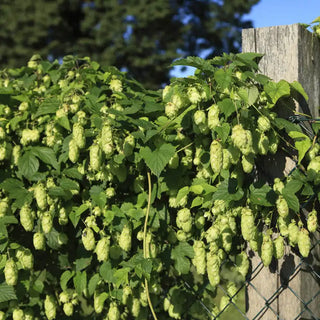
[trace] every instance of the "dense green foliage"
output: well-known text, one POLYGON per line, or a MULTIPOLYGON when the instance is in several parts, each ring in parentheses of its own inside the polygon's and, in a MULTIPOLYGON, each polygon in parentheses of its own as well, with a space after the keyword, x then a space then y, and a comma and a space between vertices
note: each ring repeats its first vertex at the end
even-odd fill
POLYGON ((168 67, 175 58, 190 55, 199 55, 204 49, 207 57, 226 52, 238 52, 240 45, 242 28, 252 26, 251 22, 243 20, 243 15, 249 12, 251 7, 260 0, 217 1, 197 0, 159 0, 155 1, 145 0, 132 0, 128 1, 110 0, 106 1, 60 0, 15 0, 0 2, 0 67, 18 67, 26 64, 26 58, 36 53, 44 57, 59 58, 69 54, 83 56, 88 56, 103 65, 111 65, 128 70, 132 76, 149 88, 157 88, 163 83, 168 83, 168 67))
POLYGON ((300 213, 300 206, 314 207, 318 202, 320 175, 319 145, 303 133, 299 125, 278 117, 277 109, 286 108, 293 113, 295 98, 306 95, 299 83, 275 82, 258 73, 257 62, 262 55, 251 53, 225 55, 208 60, 192 57, 175 62, 175 65, 189 65, 197 68, 195 76, 171 80, 171 84, 160 91, 145 90, 143 86, 112 67, 100 67, 99 63, 67 56, 62 63, 43 61, 35 55, 25 68, 2 70, 0 81, 0 268, 0 319, 128 319, 152 319, 151 309, 158 319, 207 319, 225 310, 231 297, 236 302, 238 289, 249 271, 248 247, 257 252, 266 266, 284 255, 286 245, 297 246, 303 257, 308 257, 311 243, 309 234, 317 228, 317 215, 314 210, 305 218, 300 213), (298 150, 297 164, 304 170, 295 169, 289 177, 273 179, 261 172, 263 159, 272 160, 282 148, 293 158, 298 150), (227 290, 222 297, 217 288, 219 283, 227 290))

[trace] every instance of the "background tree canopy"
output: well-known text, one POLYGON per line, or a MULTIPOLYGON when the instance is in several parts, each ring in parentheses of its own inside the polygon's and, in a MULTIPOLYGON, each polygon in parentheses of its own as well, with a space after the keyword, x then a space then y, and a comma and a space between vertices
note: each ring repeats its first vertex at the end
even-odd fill
POLYGON ((243 16, 260 0, 156 0, 97 0, 93 1, 67 0, 3 0, 0 4, 0 67, 17 67, 24 65, 33 54, 38 53, 43 57, 58 58, 69 54, 83 56, 88 56, 102 64, 113 65, 122 70, 126 70, 136 79, 150 88, 155 88, 168 80, 169 66, 175 58, 191 55, 201 55, 206 58, 225 52, 237 52, 240 48, 241 29, 253 26, 251 21, 244 21, 243 16))

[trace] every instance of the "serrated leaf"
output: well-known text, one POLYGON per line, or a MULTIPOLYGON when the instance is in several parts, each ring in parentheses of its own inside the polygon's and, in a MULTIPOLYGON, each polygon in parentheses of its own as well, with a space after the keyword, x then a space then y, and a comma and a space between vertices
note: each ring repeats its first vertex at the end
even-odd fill
POLYGON ((0 283, 0 303, 12 300, 16 300, 17 298, 16 293, 15 295, 14 287, 12 286, 7 285, 6 283, 2 283, 1 285, 0 283))
POLYGON ((100 280, 100 275, 97 273, 95 273, 90 279, 88 283, 88 290, 89 296, 92 296, 93 295, 100 280))
POLYGON ((104 281, 108 283, 113 283, 115 280, 113 274, 113 270, 110 261, 105 261, 101 266, 99 272, 104 281))
POLYGON ((299 212, 300 208, 300 205, 299 200, 296 195, 286 191, 287 190, 283 190, 282 193, 283 196, 287 202, 288 205, 290 209, 291 209, 295 212, 299 212))
POLYGON ((83 176, 78 170, 76 167, 70 167, 72 168, 67 168, 63 170, 63 174, 64 174, 70 178, 73 178, 78 180, 82 180, 83 176))
POLYGON ((23 182, 17 179, 10 178, 5 180, 0 184, 0 187, 9 193, 9 198, 14 199, 25 199, 29 193, 24 187, 23 182))
POLYGON ((289 131, 289 136, 294 139, 295 139, 295 146, 298 151, 298 164, 300 164, 306 153, 309 149, 311 147, 312 143, 311 139, 306 135, 300 132, 295 131, 291 131, 290 133, 289 131))
POLYGON ((231 114, 235 112, 236 110, 235 106, 232 100, 228 98, 227 98, 220 101, 218 103, 219 108, 221 111, 225 116, 225 118, 228 118, 231 114))
POLYGON ((33 175, 38 171, 39 167, 39 162, 37 158, 35 157, 31 151, 26 151, 23 156, 19 159, 18 164, 18 166, 20 173, 28 179, 32 178, 33 175))
MULTIPOLYGON (((221 139, 222 143, 225 143, 229 135, 230 131, 230 126, 228 123, 224 122, 221 126, 217 126, 213 129, 217 132, 219 138, 221 139)), ((232 112, 236 109, 234 109, 234 105, 233 104, 228 107, 229 106, 223 106, 223 107, 231 108, 227 112, 225 108, 226 113, 225 114, 227 118, 232 112), (231 110, 231 113, 230 112, 231 110)))
POLYGON ((89 207, 89 205, 87 204, 82 204, 81 206, 77 207, 73 207, 71 213, 70 212, 69 217, 74 227, 76 227, 81 217, 82 213, 84 213, 89 207))
POLYGON ((129 284, 129 273, 131 269, 132 268, 125 267, 120 269, 119 269, 115 271, 113 275, 115 279, 115 286, 119 288, 122 284, 122 286, 125 285, 129 284))
POLYGON ((86 289, 87 283, 87 275, 86 271, 81 272, 79 271, 78 270, 73 278, 73 281, 75 289, 78 294, 78 295, 82 295, 83 291, 86 289))
POLYGON ((194 198, 191 205, 191 208, 199 206, 201 206, 203 202, 203 198, 198 196, 199 197, 194 198))
POLYGON ((74 190, 79 191, 80 188, 79 183, 71 179, 64 177, 63 177, 60 182, 60 187, 64 189, 65 190, 74 190))
POLYGON ((171 66, 190 66, 205 71, 215 71, 215 67, 212 66, 208 61, 203 59, 199 57, 191 56, 188 57, 184 59, 181 59, 177 60, 172 63, 171 66))
POLYGON ((34 117, 36 118, 43 115, 50 114, 55 114, 57 110, 58 110, 60 105, 60 101, 55 97, 50 97, 46 99, 45 99, 39 107, 34 117))
POLYGON ((76 271, 81 271, 89 266, 90 266, 90 264, 92 260, 92 255, 91 255, 87 257, 82 257, 78 259, 76 259, 75 263, 76 271))
POLYGON ((307 94, 302 86, 299 82, 295 81, 291 82, 293 83, 290 83, 291 88, 292 88, 304 97, 304 98, 307 102, 309 99, 308 95, 307 94))
POLYGON ((188 195, 189 191, 189 187, 188 186, 184 186, 186 187, 181 188, 178 192, 176 199, 176 202, 179 203, 184 197, 188 195))
POLYGON ((56 122, 62 127, 69 131, 71 130, 71 128, 69 120, 67 116, 61 116, 63 117, 59 117, 56 122))
POLYGON ((101 208, 103 208, 106 204, 106 195, 104 191, 101 187, 97 186, 92 186, 89 192, 92 200, 93 200, 94 204, 95 204, 101 208))
POLYGON ((51 148, 47 147, 43 147, 35 146, 36 147, 32 147, 31 152, 34 155, 38 158, 45 163, 50 165, 53 167, 57 170, 59 166, 54 152, 51 148))
POLYGON ((212 199, 213 200, 222 200, 229 201, 233 200, 235 201, 239 200, 243 197, 244 193, 242 189, 238 187, 238 183, 236 179, 227 179, 222 182, 214 193, 212 199))
POLYGON ((187 258, 193 258, 194 256, 194 251, 193 247, 186 242, 179 242, 179 243, 176 247, 172 249, 171 253, 171 257, 174 261, 174 265, 176 270, 181 274, 186 274, 190 272, 190 260, 187 258))
POLYGON ((75 273, 74 271, 73 271, 68 270, 64 271, 60 277, 60 286, 63 292, 64 291, 68 288, 67 284, 72 277, 73 277, 75 273))
POLYGON ((252 184, 249 188, 250 192, 250 201, 251 203, 263 206, 269 207, 274 205, 276 200, 276 195, 270 186, 266 185, 263 186, 259 188, 255 188, 252 184))
POLYGON ((174 155, 176 150, 174 146, 170 144, 162 144, 161 147, 153 151, 148 147, 145 147, 141 148, 140 153, 146 164, 149 168, 155 175, 159 177, 161 173, 170 160, 174 155))
POLYGON ((271 99, 274 104, 281 98, 290 95, 290 86, 287 81, 283 80, 278 81, 280 82, 270 82, 264 87, 265 91, 267 94, 271 99))
POLYGON ((259 94, 258 88, 256 86, 252 86, 250 87, 243 87, 238 90, 238 94, 246 104, 250 106, 254 104, 257 101, 259 94))
POLYGON ((232 79, 232 70, 230 69, 224 70, 226 69, 218 69, 214 74, 214 78, 219 86, 222 88, 220 89, 227 89, 231 85, 232 79))

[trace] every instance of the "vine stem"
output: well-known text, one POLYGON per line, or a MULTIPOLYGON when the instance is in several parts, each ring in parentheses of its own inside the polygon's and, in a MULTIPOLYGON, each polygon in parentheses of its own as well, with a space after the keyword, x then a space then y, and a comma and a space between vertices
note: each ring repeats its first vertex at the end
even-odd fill
MULTIPOLYGON (((143 246, 144 258, 148 258, 147 243, 146 239, 147 229, 148 218, 149 216, 151 204, 151 195, 152 191, 151 182, 151 177, 150 172, 147 172, 148 186, 148 199, 147 210, 144 223, 143 240, 143 246)), ((145 289, 147 294, 147 298, 150 309, 154 319, 157 320, 158 320, 152 304, 149 292, 148 285, 148 281, 149 280, 145 279, 145 289)))

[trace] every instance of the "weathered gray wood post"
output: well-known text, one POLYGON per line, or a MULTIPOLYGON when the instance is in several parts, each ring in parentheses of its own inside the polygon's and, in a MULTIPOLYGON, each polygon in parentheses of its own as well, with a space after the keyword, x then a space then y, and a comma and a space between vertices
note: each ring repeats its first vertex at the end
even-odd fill
MULTIPOLYGON (((320 319, 320 282, 312 272, 308 272, 301 263, 300 258, 287 247, 287 255, 273 270, 259 266, 261 259, 255 255, 252 260, 252 266, 255 272, 247 289, 247 318, 252 319, 274 320, 279 319, 287 320, 300 319, 320 319)), ((319 117, 320 95, 320 41, 302 26, 298 24, 292 25, 242 30, 242 52, 253 52, 265 54, 259 65, 261 72, 276 81, 283 79, 290 82, 297 81, 301 83, 309 97, 308 106, 310 114, 314 117, 319 117)), ((309 258, 310 262, 314 268, 320 268, 320 244, 318 244, 309 258)), ((306 103, 302 101, 297 107, 301 112, 306 112, 306 103)), ((283 174, 286 174, 292 165, 289 158, 283 174)))

